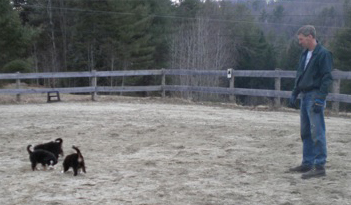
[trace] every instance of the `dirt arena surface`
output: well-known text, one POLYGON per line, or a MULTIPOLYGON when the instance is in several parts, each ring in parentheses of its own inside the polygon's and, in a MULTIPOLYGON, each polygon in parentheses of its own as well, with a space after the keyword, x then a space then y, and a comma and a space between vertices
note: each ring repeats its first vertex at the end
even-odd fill
POLYGON ((299 138, 299 113, 295 111, 273 111, 258 109, 244 109, 236 106, 192 103, 174 99, 136 98, 118 97, 112 100, 104 100, 101 96, 97 102, 91 102, 89 97, 79 100, 71 100, 66 96, 61 97, 63 102, 53 103, 46 103, 45 95, 41 95, 38 99, 24 98, 22 103, 16 103, 0 95, 0 138, 1 142, 0 157, 0 201, 0 205, 25 204, 65 204, 141 204, 178 205, 228 204, 249 205, 253 204, 306 205, 351 204, 351 117, 326 116, 329 158, 327 164, 327 176, 303 181, 298 174, 285 173, 288 168, 299 164, 301 159, 301 142, 299 138), (87 173, 74 177, 72 170, 64 174, 61 173, 63 159, 60 158, 55 170, 32 171, 26 149, 27 144, 34 145, 53 140, 59 137, 63 138, 63 148, 66 155, 73 153, 72 145, 78 146, 85 158, 87 173))

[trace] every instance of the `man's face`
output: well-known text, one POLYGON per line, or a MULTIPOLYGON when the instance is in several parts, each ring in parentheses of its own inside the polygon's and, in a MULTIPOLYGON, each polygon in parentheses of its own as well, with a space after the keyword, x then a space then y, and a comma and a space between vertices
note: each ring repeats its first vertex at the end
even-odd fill
POLYGON ((299 44, 304 48, 309 48, 309 47, 312 37, 311 35, 305 36, 303 34, 299 34, 298 36, 299 44))

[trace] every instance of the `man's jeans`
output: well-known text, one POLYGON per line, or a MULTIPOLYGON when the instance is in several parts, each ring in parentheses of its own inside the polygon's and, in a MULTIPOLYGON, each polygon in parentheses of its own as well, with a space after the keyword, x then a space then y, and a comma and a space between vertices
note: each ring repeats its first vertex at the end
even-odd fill
POLYGON ((323 106, 321 113, 314 113, 313 108, 316 92, 317 91, 309 91, 311 92, 301 93, 301 100, 300 119, 301 133, 301 137, 303 144, 303 156, 302 165, 310 166, 323 167, 325 166, 327 155, 327 151, 325 131, 324 110, 323 106))

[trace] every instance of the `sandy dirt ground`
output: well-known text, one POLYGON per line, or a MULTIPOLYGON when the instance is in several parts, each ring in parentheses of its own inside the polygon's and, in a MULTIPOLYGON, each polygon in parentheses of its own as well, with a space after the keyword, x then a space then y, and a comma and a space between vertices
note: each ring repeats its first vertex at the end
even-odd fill
POLYGON ((37 101, 30 98, 23 98, 23 103, 15 103, 0 96, 0 138, 1 142, 0 159, 0 204, 66 204, 156 204, 165 205, 238 204, 243 205, 254 204, 307 205, 351 204, 351 120, 349 116, 326 116, 329 158, 327 165, 327 176, 315 179, 302 180, 300 174, 286 173, 288 168, 299 164, 301 159, 301 142, 299 138, 299 113, 295 111, 275 111, 260 109, 247 109, 228 104, 203 104, 171 99, 117 97, 106 101, 102 96, 98 102, 89 102, 89 98, 78 100, 71 100, 66 96, 61 97, 63 102, 53 103, 46 103, 45 95, 41 95, 37 101), (61 174, 63 158, 59 159, 55 170, 32 171, 26 146, 30 144, 34 145, 53 140, 59 137, 63 138, 63 148, 66 155, 73 153, 72 145, 77 145, 84 155, 88 173, 74 177, 72 170, 61 174))

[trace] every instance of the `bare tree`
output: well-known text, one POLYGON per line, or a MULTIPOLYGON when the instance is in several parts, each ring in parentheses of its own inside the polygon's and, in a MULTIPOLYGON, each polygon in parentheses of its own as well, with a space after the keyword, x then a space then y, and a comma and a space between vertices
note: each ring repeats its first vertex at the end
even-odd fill
MULTIPOLYGON (((171 65, 173 69, 206 70, 220 70, 225 69, 229 66, 232 65, 235 60, 230 46, 231 42, 228 35, 225 35, 225 25, 205 17, 200 17, 193 20, 187 21, 179 25, 178 32, 172 37, 171 56, 171 65)), ((199 86, 217 86, 221 83, 219 77, 206 76, 188 77, 190 76, 178 76, 178 82, 180 85, 199 86)), ((209 98, 219 97, 215 94, 205 96, 205 94, 188 92, 189 93, 182 93, 182 97, 194 99, 195 98, 200 99, 209 98)))
MULTIPOLYGON (((59 70, 57 64, 57 52, 55 38, 55 33, 53 20, 52 1, 53 0, 48 0, 47 10, 49 17, 49 23, 51 31, 50 36, 51 41, 52 45, 51 54, 51 71, 54 72, 58 72, 59 70)), ((52 87, 56 87, 57 82, 56 79, 52 79, 51 83, 50 81, 50 86, 52 87)))

